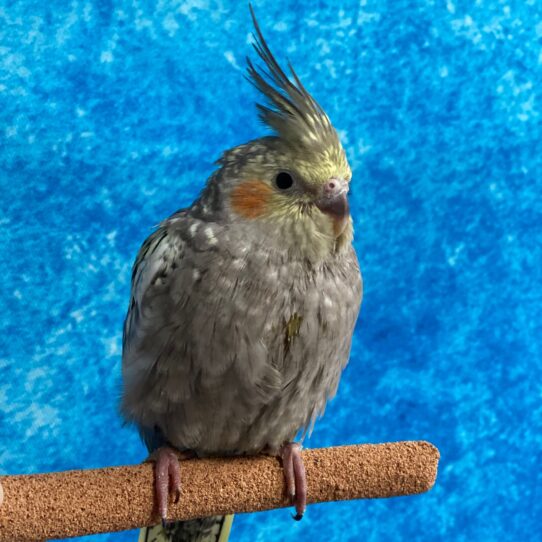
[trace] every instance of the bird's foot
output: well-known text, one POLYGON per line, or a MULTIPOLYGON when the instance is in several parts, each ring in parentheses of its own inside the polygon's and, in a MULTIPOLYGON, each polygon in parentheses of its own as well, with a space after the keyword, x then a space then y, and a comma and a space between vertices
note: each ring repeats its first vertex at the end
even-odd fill
POLYGON ((296 515, 291 516, 297 521, 301 520, 306 510, 307 498, 307 485, 306 474, 301 453, 301 445, 297 443, 288 443, 282 446, 280 453, 282 460, 286 486, 286 492, 291 502, 295 507, 296 515))
POLYGON ((155 463, 154 468, 154 487, 157 510, 161 518, 163 527, 167 527, 167 517, 169 496, 173 494, 173 502, 178 503, 181 491, 181 482, 179 460, 189 459, 195 456, 190 452, 179 452, 168 446, 157 448, 146 460, 151 461, 155 463))

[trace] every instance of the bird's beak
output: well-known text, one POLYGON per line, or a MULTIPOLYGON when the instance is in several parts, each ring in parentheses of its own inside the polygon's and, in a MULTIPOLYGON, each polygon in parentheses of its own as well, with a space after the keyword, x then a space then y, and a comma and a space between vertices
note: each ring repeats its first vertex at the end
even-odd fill
POLYGON ((337 238, 343 233, 349 221, 350 215, 349 208, 349 204, 347 196, 348 190, 348 182, 342 179, 331 179, 324 184, 320 198, 315 201, 316 207, 325 214, 329 216, 333 219, 334 234, 337 238))

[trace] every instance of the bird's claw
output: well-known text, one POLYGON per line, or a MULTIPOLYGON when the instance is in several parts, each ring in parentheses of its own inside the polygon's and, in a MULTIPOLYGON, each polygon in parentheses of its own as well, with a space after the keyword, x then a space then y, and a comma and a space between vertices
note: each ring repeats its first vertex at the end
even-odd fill
POLYGON ((286 491, 291 503, 295 506, 296 514, 291 516, 297 521, 301 520, 306 509, 307 499, 307 487, 306 474, 301 453, 301 446, 296 443, 288 443, 283 446, 281 450, 281 455, 285 479, 286 491))
POLYGON ((175 489, 174 487, 174 503, 176 504, 179 502, 181 493, 180 491, 180 487, 176 487, 175 489))
POLYGON ((173 493, 173 502, 176 503, 180 500, 181 486, 179 459, 177 454, 172 448, 166 447, 162 447, 153 452, 149 459, 155 462, 154 473, 154 481, 157 509, 162 521, 162 525, 165 529, 168 525, 167 516, 169 495, 173 493))

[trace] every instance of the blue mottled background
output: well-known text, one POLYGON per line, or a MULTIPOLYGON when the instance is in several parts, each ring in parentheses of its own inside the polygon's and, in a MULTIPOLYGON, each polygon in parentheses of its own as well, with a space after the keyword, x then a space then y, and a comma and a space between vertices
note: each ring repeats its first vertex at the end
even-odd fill
MULTIPOLYGON (((537 530, 542 522, 542 89, 542 4, 536 0, 421 1, 383 0, 298 2, 254 0, 255 8, 270 44, 280 59, 288 57, 339 129, 355 173, 352 195, 359 253, 365 278, 365 297, 352 355, 338 394, 308 442, 309 446, 416 439, 429 439, 441 449, 442 459, 437 485, 431 493, 415 497, 313 506, 299 525, 284 510, 236 517, 233 540, 247 541, 540 540, 537 530)), ((246 2, 202 0, 146 2, 0 1, 0 274, 0 473, 24 473, 139 462, 146 455, 133 429, 122 428, 117 414, 122 324, 128 296, 131 263, 142 241, 160 219, 194 199, 221 150, 263 134, 252 107, 256 91, 242 80, 251 26, 246 2)), ((135 541, 134 532, 99 536, 92 540, 135 541)))

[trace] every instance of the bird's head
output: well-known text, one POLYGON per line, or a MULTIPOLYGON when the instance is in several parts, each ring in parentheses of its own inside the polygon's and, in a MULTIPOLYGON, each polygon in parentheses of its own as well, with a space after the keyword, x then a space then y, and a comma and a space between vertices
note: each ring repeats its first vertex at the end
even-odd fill
POLYGON ((291 66, 292 82, 286 75, 273 56, 264 39, 251 8, 256 33, 254 47, 261 60, 265 63, 266 71, 257 67, 248 59, 248 78, 266 99, 267 105, 257 104, 261 120, 274 131, 274 135, 261 138, 226 151, 218 162, 223 166, 220 181, 224 206, 231 220, 246 223, 268 234, 290 251, 295 251, 312 259, 320 259, 344 249, 351 243, 353 232, 347 195, 352 174, 337 134, 325 112, 304 87, 291 66))

